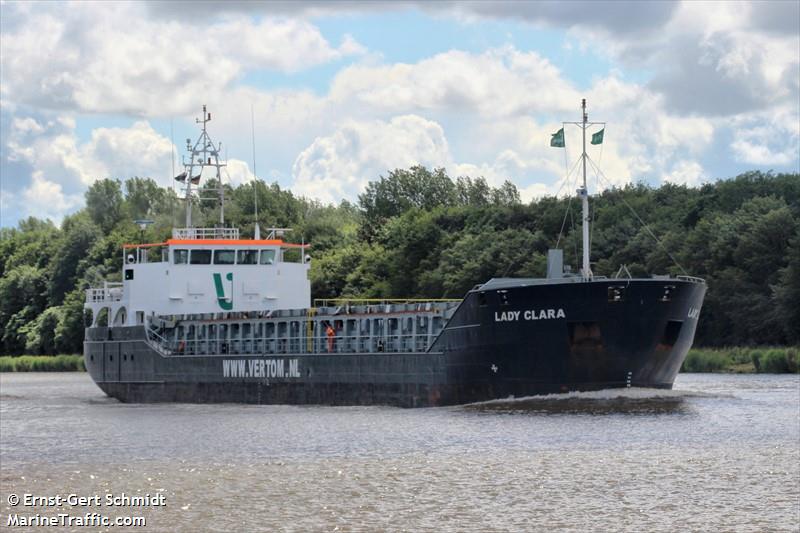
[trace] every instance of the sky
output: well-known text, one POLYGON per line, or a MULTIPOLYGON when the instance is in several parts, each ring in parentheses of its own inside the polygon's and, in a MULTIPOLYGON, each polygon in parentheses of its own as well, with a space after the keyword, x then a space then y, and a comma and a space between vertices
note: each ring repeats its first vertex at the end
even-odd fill
POLYGON ((84 205, 84 192, 96 179, 147 177, 172 188, 189 138, 196 139, 203 104, 213 116, 208 131, 228 161, 224 180, 236 185, 258 178, 328 204, 356 200, 365 185, 394 169, 420 165, 445 168, 450 176, 483 177, 493 186, 512 181, 526 200, 574 192, 577 173, 569 171, 580 152, 580 129, 567 126, 565 149, 549 147, 550 137, 567 121, 580 121, 580 100, 586 98, 590 122, 605 122, 604 144, 590 147, 589 191, 636 182, 698 185, 750 171, 800 172, 800 1, 735 2, 527 2, 523 1, 419 2, 409 1, 141 2, 0 2, 0 226, 11 227, 30 215, 58 222, 84 205))

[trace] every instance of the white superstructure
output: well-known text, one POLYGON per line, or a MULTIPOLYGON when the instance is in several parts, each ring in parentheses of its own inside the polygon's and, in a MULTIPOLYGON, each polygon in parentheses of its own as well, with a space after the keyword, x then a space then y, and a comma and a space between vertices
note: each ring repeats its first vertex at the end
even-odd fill
MULTIPOLYGON (((173 230, 172 238, 163 242, 148 244, 126 244, 123 250, 123 282, 105 283, 103 287, 88 289, 85 308, 92 311, 92 327, 107 315, 108 326, 126 326, 141 325, 151 317, 180 317, 234 313, 268 313, 274 310, 309 308, 310 302, 309 264, 306 254, 307 244, 287 244, 280 238, 287 228, 271 228, 267 239, 260 239, 257 227, 255 239, 240 239, 239 229, 224 227, 224 217, 220 221, 221 228, 191 228, 192 185, 198 185, 204 167, 213 167, 218 188, 222 192, 220 170, 225 164, 219 160, 219 147, 215 147, 208 136, 206 125, 211 119, 204 105, 201 135, 194 147, 187 141, 190 158, 184 161, 185 171, 176 178, 185 188, 188 227, 173 230)), ((224 196, 220 195, 220 204, 224 203, 224 196)))
MULTIPOLYGON (((108 315, 108 323, 115 326, 143 324, 145 317, 227 313, 232 312, 266 312, 278 309, 296 309, 310 307, 309 263, 304 258, 305 246, 285 243, 279 239, 255 240, 226 238, 212 239, 205 238, 179 239, 174 238, 162 243, 124 246, 123 282, 119 284, 107 284, 103 289, 88 289, 86 307, 93 312, 93 326, 106 308, 108 315), (298 262, 286 261, 285 252, 292 248, 300 248, 298 262)), ((210 231, 214 229, 192 228, 198 230, 210 231)))

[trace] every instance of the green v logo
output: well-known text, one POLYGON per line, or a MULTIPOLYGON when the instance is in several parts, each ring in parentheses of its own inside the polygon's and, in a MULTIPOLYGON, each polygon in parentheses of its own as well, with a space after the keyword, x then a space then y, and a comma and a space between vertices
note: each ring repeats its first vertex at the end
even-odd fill
MULTIPOLYGON (((213 276, 219 306, 224 310, 231 310, 233 306, 233 302, 232 293, 230 298, 225 297, 225 291, 223 285, 221 273, 214 273, 213 276)), ((233 278, 233 273, 228 273, 225 277, 227 280, 232 282, 233 278)), ((234 291, 231 285, 231 293, 234 291)))

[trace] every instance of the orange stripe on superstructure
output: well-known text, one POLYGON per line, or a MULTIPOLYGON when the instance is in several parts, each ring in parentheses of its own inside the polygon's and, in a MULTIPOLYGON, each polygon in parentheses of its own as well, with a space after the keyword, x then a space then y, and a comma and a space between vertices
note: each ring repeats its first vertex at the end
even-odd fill
POLYGON ((162 242, 160 243, 137 244, 125 244, 123 245, 123 249, 139 248, 147 248, 167 245, 167 242, 162 242))
POLYGON ((281 240, 258 240, 236 239, 170 239, 165 242, 144 244, 124 244, 123 249, 141 248, 145 248, 161 246, 188 245, 223 245, 246 246, 263 246, 265 245, 278 246, 285 248, 310 248, 311 244, 304 245, 291 243, 286 243, 281 240))
POLYGON ((286 243, 281 240, 258 240, 236 239, 168 239, 165 244, 172 245, 225 245, 248 246, 259 246, 268 245, 284 247, 288 247, 305 248, 310 247, 310 244, 301 245, 301 244, 286 243))
POLYGON ((278 240, 260 240, 238 239, 170 239, 165 242, 170 245, 192 245, 194 244, 203 245, 282 245, 284 241, 278 240))

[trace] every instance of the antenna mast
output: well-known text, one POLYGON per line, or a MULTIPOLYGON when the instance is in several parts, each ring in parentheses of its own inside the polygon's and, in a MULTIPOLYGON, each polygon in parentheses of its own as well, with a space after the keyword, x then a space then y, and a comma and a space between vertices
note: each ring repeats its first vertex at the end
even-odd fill
POLYGON ((255 222, 254 229, 254 238, 259 241, 260 237, 260 228, 258 218, 258 182, 256 166, 255 141, 254 122, 254 110, 252 102, 251 105, 251 128, 252 144, 253 166, 254 183, 253 181, 254 200, 255 222))
MULTIPOLYGON (((196 124, 202 124, 202 132, 193 146, 190 139, 186 139, 186 148, 190 155, 189 161, 184 157, 183 163, 185 171, 174 179, 185 182, 186 186, 185 200, 186 204, 186 228, 192 228, 192 213, 191 209, 192 199, 192 185, 198 185, 204 168, 209 167, 214 167, 218 187, 215 191, 219 193, 220 209, 220 225, 224 225, 224 189, 221 177, 221 168, 227 164, 220 161, 219 153, 222 145, 215 146, 208 134, 206 125, 211 119, 211 114, 207 112, 207 107, 203 104, 202 111, 202 119, 196 119, 196 124), (198 175, 194 175, 195 167, 199 167, 198 175)), ((198 198, 202 200, 209 198, 198 198)))
POLYGON ((582 201, 582 238, 583 244, 582 271, 582 275, 585 280, 592 279, 592 274, 590 266, 589 222, 589 214, 588 193, 586 177, 587 158, 586 147, 586 132, 588 125, 588 115, 586 111, 586 98, 582 99, 582 120, 581 124, 582 132, 582 152, 583 180, 582 187, 577 191, 582 201))

